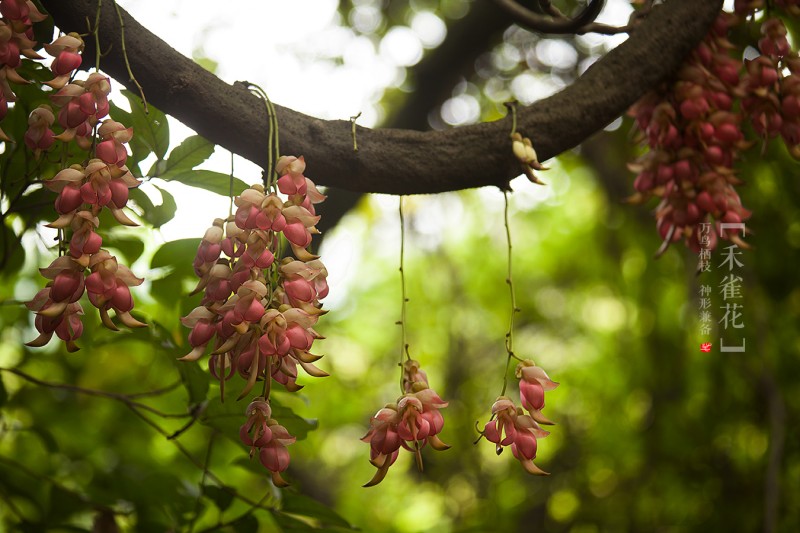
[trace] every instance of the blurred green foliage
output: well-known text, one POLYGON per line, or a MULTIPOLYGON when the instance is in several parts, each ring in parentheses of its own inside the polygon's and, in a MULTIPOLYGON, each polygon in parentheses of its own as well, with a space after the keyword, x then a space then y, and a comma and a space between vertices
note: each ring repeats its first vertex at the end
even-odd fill
MULTIPOLYGON (((407 199, 407 271, 410 351, 428 373, 431 386, 450 402, 442 438, 453 447, 444 453, 425 452, 425 473, 418 473, 409 454, 403 454, 379 487, 361 489, 373 472, 362 437, 373 412, 396 398, 400 344, 397 198, 368 197, 327 236, 320 253, 338 279, 329 299, 332 311, 319 322, 325 379, 300 378, 305 387, 299 394, 275 393, 275 416, 301 440, 291 447, 290 489, 277 490, 237 437, 245 409, 234 380, 221 403, 219 387, 201 364, 175 361, 190 350, 180 321, 200 300, 190 296, 195 238, 160 244, 152 230, 172 219, 178 199, 162 189, 160 204, 140 191, 131 197, 143 228, 103 233, 104 241, 148 281, 135 291, 137 314, 151 326, 137 331, 110 332, 88 311, 79 353, 67 354, 57 342, 33 351, 22 344, 35 337, 31 314, 21 305, 45 283, 36 271, 55 257, 54 242, 40 222, 53 219, 52 194, 33 183, 38 175, 53 175, 57 161, 34 161, 19 144, 5 144, 2 155, 2 268, 0 300, 0 529, 19 531, 133 531, 307 531, 313 529, 413 532, 522 531, 755 531, 774 523, 780 532, 800 529, 800 435, 793 427, 800 414, 800 340, 796 332, 800 301, 796 265, 800 264, 800 191, 795 162, 776 144, 751 149, 742 160, 743 202, 754 211, 743 262, 746 353, 720 353, 716 325, 711 353, 699 352, 699 286, 720 284, 720 252, 714 252, 712 273, 695 276, 696 258, 678 245, 656 261, 651 254, 660 244, 647 208, 621 205, 618 189, 632 180, 624 168, 632 153, 628 124, 594 138, 605 161, 580 150, 562 155, 544 177, 546 188, 515 181, 510 213, 518 307, 516 353, 534 360, 562 385, 547 396, 546 415, 558 423, 540 444, 537 464, 553 475, 538 479, 525 474, 508 451, 498 457, 491 443, 474 442, 502 385, 505 356, 503 341, 509 317, 502 193, 492 189, 407 199)), ((167 119, 151 108, 152 129, 135 95, 127 94, 131 111, 114 108, 112 117, 138 125, 129 166, 138 176, 161 177, 227 195, 228 176, 194 169, 214 148, 195 136, 169 151, 167 119), (146 174, 138 165, 152 160, 146 174)), ((2 124, 5 131, 20 132, 35 102, 21 86, 19 100, 2 124)), ((405 15, 392 3, 381 28, 405 15)), ((716 294, 715 320, 722 319, 716 294)), ((420 9, 437 2, 413 2, 420 9)))

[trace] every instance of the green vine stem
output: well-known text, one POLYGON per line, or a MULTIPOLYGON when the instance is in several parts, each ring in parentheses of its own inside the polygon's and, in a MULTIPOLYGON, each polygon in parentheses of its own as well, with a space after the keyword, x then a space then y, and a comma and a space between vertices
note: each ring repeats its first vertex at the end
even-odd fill
POLYGON ((403 208, 403 203, 404 197, 400 195, 399 201, 400 237, 400 264, 399 268, 401 283, 401 318, 397 323, 401 328, 401 341, 399 365, 400 367, 400 382, 401 394, 406 393, 403 386, 404 368, 403 369, 404 358, 410 361, 409 346, 407 339, 406 322, 407 310, 406 310, 408 299, 406 293, 404 262, 405 240, 405 218, 403 208))
MULTIPOLYGON (((114 4, 120 27, 120 36, 122 52, 129 79, 137 88, 142 99, 143 109, 145 114, 148 114, 148 107, 146 98, 142 87, 132 72, 126 47, 125 28, 124 20, 116 0, 112 0, 114 4)), ((98 64, 97 68, 99 69, 99 39, 98 42, 98 52, 97 57, 98 64)), ((98 22, 99 20, 99 4, 98 6, 98 22)))
POLYGON ((95 18, 94 25, 92 29, 92 34, 94 35, 95 45, 95 53, 96 57, 95 66, 95 71, 99 72, 100 67, 101 51, 100 45, 99 34, 100 17, 102 9, 102 0, 98 0, 96 13, 95 18))
POLYGON ((520 311, 516 304, 515 290, 514 290, 512 270, 512 242, 508 215, 509 205, 508 192, 503 190, 504 200, 504 223, 507 241, 507 263, 508 265, 506 282, 509 288, 511 308, 509 324, 509 329, 505 336, 505 347, 507 354, 507 359, 504 373, 503 386, 500 396, 504 396, 507 388, 509 368, 512 359, 520 359, 513 353, 513 338, 515 319, 515 314, 520 311))
POLYGON ((263 183, 265 190, 276 189, 278 176, 274 169, 274 166, 280 156, 280 149, 279 132, 277 116, 275 109, 265 90, 257 84, 245 81, 244 84, 252 93, 264 101, 267 113, 269 126, 268 139, 268 163, 263 178, 263 183))
POLYGON ((233 215, 234 195, 234 153, 230 151, 230 169, 231 167, 229 178, 229 212, 228 219, 232 220, 233 215))

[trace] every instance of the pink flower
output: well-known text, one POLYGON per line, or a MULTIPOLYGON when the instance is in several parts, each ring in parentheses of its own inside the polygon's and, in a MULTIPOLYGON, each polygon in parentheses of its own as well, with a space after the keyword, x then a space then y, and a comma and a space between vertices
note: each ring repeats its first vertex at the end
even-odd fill
POLYGON ((115 257, 110 255, 107 251, 101 250, 90 257, 89 266, 92 272, 86 279, 86 287, 91 303, 98 308, 104 325, 110 329, 117 329, 108 315, 108 310, 113 309, 124 324, 129 327, 143 327, 147 325, 133 318, 130 312, 134 305, 129 287, 140 285, 144 280, 135 276, 128 268, 118 263, 115 257))
POLYGON ((275 485, 281 487, 289 486, 287 482, 279 474, 287 469, 291 458, 286 447, 296 441, 295 437, 291 436, 287 430, 271 417, 271 409, 268 400, 263 397, 256 397, 246 410, 247 420, 240 428, 240 438, 245 445, 251 446, 251 458, 258 448, 259 459, 263 466, 272 472, 272 480, 275 485))
POLYGON ((133 133, 133 128, 126 128, 121 123, 108 119, 103 122, 98 129, 98 133, 102 141, 97 145, 96 150, 97 157, 108 164, 123 167, 127 159, 127 151, 124 145, 132 139, 133 133))
MULTIPOLYGON (((220 256, 222 249, 221 243, 224 237, 224 232, 223 228, 224 222, 222 219, 215 219, 212 226, 206 230, 196 253, 194 264, 194 270, 197 275, 202 278, 216 263, 220 256)), ((197 290, 202 289, 199 285, 197 290)))
POLYGON ((55 303, 51 297, 53 288, 48 287, 38 292, 31 301, 27 302, 26 306, 32 311, 37 312, 34 324, 40 335, 35 339, 25 344, 31 347, 40 347, 46 345, 51 339, 54 333, 66 343, 67 351, 72 352, 79 350, 74 341, 82 335, 83 327, 80 317, 84 312, 78 302, 68 303, 64 301, 55 303))
POLYGON ((184 326, 192 328, 188 340, 193 349, 190 353, 179 359, 180 360, 196 361, 203 355, 205 348, 217 331, 217 324, 220 317, 202 305, 194 309, 186 316, 181 318, 181 322, 184 326))
POLYGON ((300 248, 305 248, 311 243, 312 233, 318 233, 314 225, 319 221, 320 217, 311 214, 305 207, 294 205, 283 208, 282 213, 286 221, 286 225, 282 230, 287 239, 292 244, 300 248))
POLYGON ((284 203, 273 193, 265 194, 262 185, 255 185, 243 191, 234 201, 238 208, 235 217, 236 224, 239 228, 252 230, 259 229, 263 230, 282 231, 286 222, 281 210, 284 203))
POLYGON ((45 44, 44 47, 47 53, 55 58, 50 67, 56 77, 46 84, 55 89, 61 89, 69 80, 70 74, 82 64, 82 58, 80 54, 84 47, 84 43, 81 37, 76 33, 71 33, 59 37, 49 44, 45 44))
POLYGON ((541 414, 541 409, 543 409, 545 404, 544 396, 546 391, 550 391, 558 387, 558 383, 552 381, 542 368, 537 366, 530 360, 525 359, 517 367, 515 373, 519 379, 520 395, 523 407, 529 411, 531 415, 537 422, 547 424, 553 424, 541 414))
POLYGON ((323 299, 328 293, 327 276, 328 272, 322 263, 318 260, 307 261, 288 261, 281 265, 280 272, 284 278, 282 286, 292 305, 302 308, 308 312, 313 312, 312 308, 319 307, 319 300, 323 299))
POLYGON ((49 295, 52 301, 56 303, 66 302, 71 303, 77 302, 83 294, 85 289, 84 276, 84 272, 85 268, 71 257, 67 256, 63 256, 56 259, 46 268, 39 269, 42 276, 53 281, 49 295))
POLYGON ((28 119, 28 128, 24 136, 26 146, 38 156, 42 150, 46 150, 50 148, 54 142, 54 134, 50 127, 56 119, 49 105, 41 105, 32 111, 28 119))
POLYGON ((498 456, 502 451, 503 447, 510 445, 514 456, 529 473, 537 475, 549 475, 532 463, 536 456, 537 446, 536 439, 546 437, 549 433, 541 428, 532 417, 523 413, 522 409, 516 407, 509 398, 500 396, 492 406, 492 414, 497 418, 486 424, 482 435, 495 444, 498 456))
POLYGON ((370 461, 378 470, 365 487, 373 486, 381 482, 396 459, 398 450, 401 446, 415 454, 415 459, 420 472, 423 468, 421 450, 427 444, 439 451, 449 449, 448 445, 441 441, 437 435, 443 428, 444 420, 439 410, 449 405, 436 392, 429 388, 427 383, 419 378, 424 375, 417 361, 409 360, 404 365, 405 376, 404 383, 409 383, 408 392, 399 398, 396 404, 388 404, 370 420, 370 430, 361 440, 371 444, 370 461), (415 381, 410 381, 412 375, 415 381))

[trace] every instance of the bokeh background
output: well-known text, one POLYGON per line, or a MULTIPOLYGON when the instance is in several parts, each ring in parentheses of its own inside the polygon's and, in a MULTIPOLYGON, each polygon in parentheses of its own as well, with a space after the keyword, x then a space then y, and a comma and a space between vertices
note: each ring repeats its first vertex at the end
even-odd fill
MULTIPOLYGON (((189 351, 180 318, 195 306, 191 262, 200 236, 214 217, 227 215, 228 198, 174 182, 145 178, 137 205, 155 207, 156 216, 137 209, 144 227, 104 234, 116 254, 149 280, 135 292, 138 312, 153 326, 136 332, 109 332, 89 311, 81 351, 68 355, 58 343, 33 351, 22 344, 36 336, 25 302, 44 284, 36 269, 53 260, 52 235, 24 211, 4 214, 3 270, 0 279, 0 529, 34 531, 111 531, 111 521, 126 531, 255 531, 304 531, 315 527, 399 532, 524 531, 795 531, 800 525, 800 448, 800 343, 798 337, 800 233, 798 166, 778 143, 746 151, 740 165, 743 204, 754 211, 742 259, 745 353, 720 353, 717 339, 727 334, 719 323, 709 337, 700 333, 699 287, 721 282, 721 252, 712 254, 713 272, 696 276, 697 257, 678 245, 656 260, 659 241, 650 207, 625 205, 633 177, 625 166, 640 150, 632 143, 631 120, 623 117, 579 147, 548 163, 544 188, 516 179, 509 212, 518 305, 516 352, 544 367, 561 385, 547 397, 546 415, 558 423, 539 445, 538 465, 553 474, 546 478, 528 476, 508 452, 498 457, 492 444, 475 441, 502 386, 509 307, 502 192, 488 189, 405 198, 409 350, 427 371, 431 386, 450 402, 442 438, 453 447, 446 452, 425 451, 425 473, 418 473, 409 454, 403 454, 379 487, 361 489, 373 471, 363 437, 371 414, 396 397, 400 333, 399 225, 396 197, 355 195, 335 190, 319 210, 326 226, 319 252, 330 271, 329 313, 319 321, 325 379, 302 378, 300 394, 276 393, 284 416, 303 439, 291 447, 290 489, 277 492, 237 439, 245 405, 219 401, 219 387, 208 379, 205 364, 177 364, 175 358, 189 351), (227 488, 282 512, 256 509, 227 488), (152 406, 158 413, 130 407, 131 400, 152 406), (710 354, 698 350, 704 339, 715 343, 710 354), (155 396, 122 396, 163 389, 155 396)), ((488 3, 461 0, 244 2, 128 1, 119 3, 148 28, 229 82, 244 78, 262 84, 274 102, 325 118, 347 118, 360 112, 359 125, 445 128, 503 117, 508 99, 531 103, 562 88, 623 37, 540 37, 512 25, 488 3)), ((599 21, 624 23, 633 8, 624 0, 610 0, 599 21)), ((229 173, 231 156, 219 148, 200 168, 229 173)), ((235 157, 234 174, 247 183, 260 180, 259 169, 235 157)), ((176 147, 191 131, 169 119, 169 145, 176 147)), ((324 161, 308 161, 307 176, 324 175, 324 161)), ((113 101, 123 109, 131 108, 119 93, 113 101)), ((723 318, 716 295, 715 322, 723 318)), ((155 157, 139 164, 144 172, 155 157)))

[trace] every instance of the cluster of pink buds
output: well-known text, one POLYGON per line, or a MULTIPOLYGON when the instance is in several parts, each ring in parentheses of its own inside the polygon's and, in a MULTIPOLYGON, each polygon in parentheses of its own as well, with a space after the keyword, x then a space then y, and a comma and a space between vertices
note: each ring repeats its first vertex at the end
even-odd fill
POLYGON ((522 407, 518 407, 511 399, 505 396, 498 397, 492 407, 492 420, 486 424, 482 434, 489 441, 495 443, 497 454, 501 454, 504 446, 511 446, 512 453, 527 472, 536 475, 548 475, 533 463, 537 450, 537 439, 546 437, 550 433, 541 428, 540 424, 552 425, 554 423, 542 415, 541 411, 544 407, 544 393, 557 387, 558 383, 552 381, 542 369, 529 360, 524 360, 517 366, 515 374, 519 380, 519 389, 522 407))
MULTIPOLYGON (((55 334, 66 342, 68 351, 78 350, 75 340, 81 336, 83 329, 80 317, 83 313, 79 300, 86 291, 91 304, 98 308, 103 324, 110 329, 117 329, 109 314, 112 309, 121 322, 129 327, 145 326, 131 315, 133 304, 130 288, 144 282, 102 248, 102 238, 97 232, 100 211, 106 207, 119 223, 130 226, 137 225, 122 211, 128 202, 129 189, 140 185, 125 165, 127 150, 124 144, 131 140, 134 131, 113 120, 99 121, 109 113, 108 95, 111 89, 109 79, 96 71, 84 80, 70 80, 82 61, 83 41, 77 33, 58 37, 44 48, 54 59, 50 67, 55 78, 46 84, 56 90, 49 98, 58 109, 57 120, 63 131, 57 135, 51 129, 57 117, 50 105, 41 105, 30 113, 24 142, 37 158, 57 140, 68 142, 73 140, 84 150, 92 150, 83 165, 76 164, 62 170, 43 184, 58 195, 54 203, 59 217, 47 226, 59 230, 59 236, 68 238, 67 252, 40 271, 51 282, 26 305, 36 313, 35 325, 40 335, 28 346, 44 346, 55 334)), ((30 1, 4 0, 0 5, 3 19, 0 23, 0 87, 2 94, 0 105, 0 120, 5 115, 8 101, 15 98, 7 82, 28 83, 14 71, 20 63, 20 53, 32 59, 43 59, 34 52, 32 24, 45 18, 30 1)))
POLYGON ((271 418, 272 411, 268 400, 263 397, 256 397, 249 405, 246 410, 247 420, 240 428, 240 438, 243 443, 251 447, 250 454, 251 459, 258 449, 259 459, 263 466, 271 472, 273 483, 279 487, 284 487, 289 485, 282 477, 280 473, 288 468, 290 457, 286 446, 294 443, 296 438, 290 435, 288 431, 275 420, 271 418))
MULTIPOLYGON (((82 149, 88 150, 92 147, 93 130, 102 118, 109 114, 109 103, 108 98, 111 88, 109 78, 96 72, 89 75, 86 80, 76 80, 64 86, 51 96, 51 101, 60 109, 57 119, 59 124, 64 131, 55 138, 65 142, 74 140, 82 149)), ((108 160, 109 163, 117 164, 117 161, 108 160)), ((99 149, 97 155, 101 157, 99 149)))
POLYGON ((418 469, 422 471, 423 467, 421 450, 427 443, 436 450, 445 450, 449 448, 438 436, 444 426, 444 419, 439 410, 449 405, 437 393, 428 386, 427 377, 417 361, 409 359, 404 363, 403 388, 405 392, 395 403, 388 404, 377 412, 370 420, 370 430, 361 440, 370 444, 370 463, 378 469, 372 479, 363 486, 368 487, 379 484, 385 477, 389 468, 398 458, 400 446, 414 453, 418 469))
POLYGON ((684 239, 688 247, 698 253, 701 247, 713 249, 719 237, 737 240, 736 235, 727 235, 720 230, 719 222, 738 223, 751 215, 742 205, 734 186, 740 183, 733 170, 733 165, 740 151, 749 147, 741 130, 741 116, 734 103, 742 93, 741 62, 728 55, 733 46, 726 38, 729 26, 736 21, 732 15, 721 14, 704 40, 690 56, 667 91, 649 93, 630 110, 650 150, 629 167, 639 173, 633 185, 637 192, 630 201, 641 202, 654 196, 661 199, 656 211, 657 227, 663 243, 661 253, 672 242, 684 239), (707 240, 700 238, 700 223, 717 221, 707 240))
POLYGON ((113 310, 122 323, 129 327, 145 326, 130 314, 134 306, 129 287, 140 285, 143 281, 102 248, 102 238, 96 231, 99 224, 98 215, 104 207, 108 208, 117 221, 125 225, 136 225, 122 210, 128 199, 129 188, 139 186, 139 181, 135 179, 125 166, 111 165, 99 159, 91 159, 86 167, 75 165, 61 171, 44 185, 59 194, 54 204, 59 216, 49 227, 71 231, 67 255, 59 257, 47 268, 40 269, 43 276, 52 281, 26 305, 37 314, 35 325, 41 335, 27 345, 36 347, 46 345, 54 332, 67 343, 68 351, 78 350, 74 342, 83 333, 78 316, 83 313, 78 301, 86 290, 92 304, 98 308, 103 324, 113 330, 117 329, 107 311, 113 310))
MULTIPOLYGON (((764 140, 780 135, 792 155, 800 160, 800 57, 791 50, 787 37, 787 30, 782 19, 775 17, 765 19, 761 26, 762 37, 758 42, 758 49, 761 55, 754 59, 745 61, 746 72, 744 77, 742 107, 757 134, 764 140)), ((738 12, 743 18, 754 13, 753 9, 740 8, 738 12)), ((784 2, 787 7, 792 6, 797 11, 799 2, 784 2)))
POLYGON ((297 384, 298 366, 314 378, 328 375, 314 364, 321 356, 311 353, 312 343, 321 337, 313 328, 324 311, 320 302, 328 293, 327 271, 321 261, 307 250, 319 218, 313 206, 326 198, 304 174, 305 159, 284 156, 276 163, 277 187, 287 200, 260 185, 251 186, 235 199, 236 213, 227 220, 217 219, 204 235, 194 260, 194 269, 200 280, 194 292, 203 291, 202 304, 182 319, 182 324, 193 329, 188 338, 193 350, 181 360, 192 361, 199 359, 211 347, 209 366, 212 376, 218 380, 224 398, 224 383, 237 371, 246 382, 239 398, 246 396, 260 379, 264 382, 264 395, 248 409, 248 421, 243 428, 242 440, 246 445, 261 447, 261 462, 271 471, 277 483, 289 460, 284 445, 293 441, 284 428, 269 420, 269 390, 272 379, 294 392, 302 387, 297 384), (260 437, 245 437, 254 427, 258 427, 260 437), (271 429, 274 440, 264 439, 264 428, 271 429))
MULTIPOLYGON (((36 43, 34 39, 33 24, 45 19, 47 15, 41 14, 31 0, 3 0, 0 4, 0 14, 2 18, 0 22, 0 122, 6 116, 9 102, 14 102, 16 97, 9 83, 25 84, 29 82, 15 70, 21 65, 21 55, 33 59, 42 59, 34 50, 36 43)), ((0 129, 0 140, 11 141, 6 134, 0 129)))

